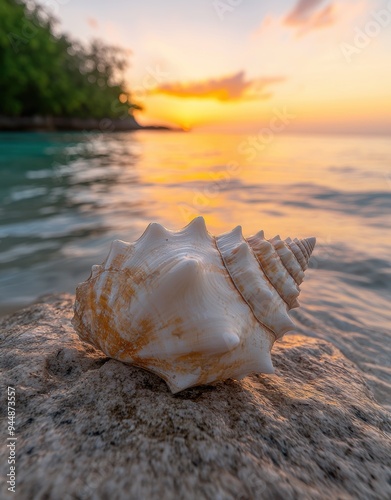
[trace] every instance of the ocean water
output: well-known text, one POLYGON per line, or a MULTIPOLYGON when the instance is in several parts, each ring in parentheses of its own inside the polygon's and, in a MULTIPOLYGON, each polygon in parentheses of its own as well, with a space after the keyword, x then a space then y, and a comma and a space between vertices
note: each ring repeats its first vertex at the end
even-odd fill
POLYGON ((301 286, 301 308, 292 312, 298 332, 329 340, 359 367, 379 402, 391 408, 391 142, 389 137, 323 136, 276 136, 268 144, 258 143, 253 148, 247 135, 140 131, 132 133, 105 134, 91 133, 78 134, 4 133, 0 135, 0 313, 4 314, 31 303, 43 294, 64 291, 74 293, 76 284, 89 276, 91 265, 103 262, 113 239, 132 241, 139 237, 149 222, 156 221, 171 229, 180 229, 196 215, 204 215, 210 233, 219 234, 242 224, 245 237, 263 228, 266 236, 317 237, 317 243, 305 281, 301 286))

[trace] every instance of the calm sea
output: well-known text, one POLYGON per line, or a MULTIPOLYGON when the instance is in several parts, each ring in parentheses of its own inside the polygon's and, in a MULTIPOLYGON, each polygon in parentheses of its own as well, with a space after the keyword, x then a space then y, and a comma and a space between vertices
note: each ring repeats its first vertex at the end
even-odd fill
POLYGON ((358 365, 379 401, 391 406, 391 140, 386 137, 324 136, 276 136, 268 145, 259 143, 256 148, 249 148, 249 136, 140 131, 135 133, 101 134, 43 134, 0 134, 0 301, 2 314, 23 306, 50 292, 74 292, 76 284, 88 277, 91 265, 103 261, 114 238, 131 241, 139 237, 149 222, 157 221, 171 229, 180 229, 196 215, 204 215, 209 231, 215 234, 228 231, 240 223, 246 236, 264 228, 266 237, 301 237, 316 236, 318 241, 301 293, 301 309, 293 311, 299 332, 330 340, 358 365))

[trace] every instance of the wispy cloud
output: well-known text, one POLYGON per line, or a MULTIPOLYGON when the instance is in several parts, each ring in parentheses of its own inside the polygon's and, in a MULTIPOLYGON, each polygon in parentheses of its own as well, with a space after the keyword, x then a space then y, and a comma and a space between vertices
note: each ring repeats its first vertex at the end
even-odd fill
POLYGON ((257 99, 269 99, 272 95, 267 89, 273 85, 285 81, 285 77, 280 76, 259 78, 259 79, 246 80, 245 71, 240 71, 232 75, 200 81, 184 83, 169 83, 163 84, 153 90, 153 93, 157 93, 186 98, 196 98, 213 99, 224 102, 231 101, 257 99))
POLYGON ((322 6, 325 2, 325 0, 298 0, 296 6, 287 15, 283 20, 283 23, 288 26, 295 28, 298 35, 303 35, 313 30, 330 26, 336 22, 335 7, 333 3, 330 3, 322 8, 322 6))
POLYGON ((87 23, 91 28, 96 29, 98 28, 98 22, 96 18, 90 17, 87 19, 87 23))
POLYGON ((285 23, 293 25, 300 24, 307 21, 309 17, 317 7, 324 3, 324 0, 299 0, 291 12, 285 17, 285 23))

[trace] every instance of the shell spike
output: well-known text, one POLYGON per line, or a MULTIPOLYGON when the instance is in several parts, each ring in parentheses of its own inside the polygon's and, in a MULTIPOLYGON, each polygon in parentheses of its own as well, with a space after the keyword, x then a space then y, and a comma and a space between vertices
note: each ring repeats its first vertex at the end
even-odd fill
POLYGON ((138 242, 144 242, 145 240, 152 241, 159 241, 163 239, 166 239, 170 233, 170 231, 160 224, 158 223, 150 223, 143 234, 142 235, 139 239, 138 242))
POLYGON ((280 235, 277 235, 275 236, 269 240, 272 244, 276 243, 280 241, 281 241, 280 235))
POLYGON ((193 258, 186 258, 183 262, 179 262, 172 270, 174 274, 176 273, 181 275, 182 279, 186 279, 191 286, 194 282, 200 275, 202 271, 202 267, 200 262, 193 258))
POLYGON ((259 371, 266 374, 274 374, 275 372, 271 357, 269 352, 264 352, 261 357, 259 361, 260 366, 259 367, 259 371))
MULTIPOLYGON (((132 245, 121 240, 114 240, 111 245, 109 253, 104 263, 104 269, 113 268, 119 269, 122 266, 129 253, 132 249, 132 245)), ((96 276, 96 270, 93 275, 96 276)))
POLYGON ((103 271, 103 267, 100 265, 93 265, 91 269, 91 274, 89 279, 92 279, 96 277, 103 271))
POLYGON ((265 240, 264 232, 265 231, 261 230, 254 235, 255 237, 263 240, 264 238, 265 240))
POLYGON ((233 236, 232 237, 236 238, 243 239, 243 237, 242 226, 240 225, 236 226, 229 234, 233 236))
POLYGON ((187 258, 175 264, 166 274, 162 279, 158 293, 161 295, 166 295, 166 297, 172 299, 174 295, 183 294, 188 289, 194 289, 202 273, 202 267, 200 262, 193 258, 187 258))
POLYGON ((248 258, 249 253, 249 249, 248 244, 244 241, 238 245, 235 252, 236 254, 236 258, 240 259, 240 258, 244 259, 248 258))
POLYGON ((199 216, 195 218, 184 228, 183 232, 190 234, 193 236, 203 237, 208 236, 208 232, 206 226, 204 218, 201 216, 199 216))

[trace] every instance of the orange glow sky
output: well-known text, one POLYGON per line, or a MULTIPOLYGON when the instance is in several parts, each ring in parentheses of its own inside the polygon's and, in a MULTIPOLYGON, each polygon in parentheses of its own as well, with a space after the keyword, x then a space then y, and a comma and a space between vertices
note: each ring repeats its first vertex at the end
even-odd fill
POLYGON ((129 88, 133 93, 133 99, 146 109, 136 117, 143 124, 165 124, 207 130, 238 131, 255 131, 269 126, 281 114, 291 116, 285 128, 291 132, 306 132, 391 133, 391 0, 277 0, 273 2, 254 0, 200 0, 196 2, 146 0, 142 2, 114 0, 104 5, 94 0, 79 0, 58 6, 57 13, 65 30, 84 41, 97 36, 110 43, 132 49, 131 67, 128 73, 129 88))

